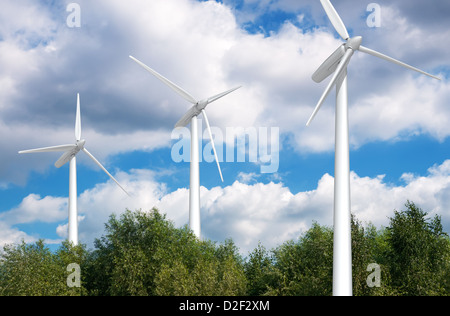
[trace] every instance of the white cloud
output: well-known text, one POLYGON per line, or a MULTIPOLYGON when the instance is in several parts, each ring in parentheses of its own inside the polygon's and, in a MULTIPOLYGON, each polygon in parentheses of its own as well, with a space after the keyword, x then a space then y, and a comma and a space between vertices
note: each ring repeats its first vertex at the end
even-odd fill
MULTIPOLYGON (((296 239, 306 232, 314 221, 322 225, 333 226, 333 203, 334 181, 332 176, 326 174, 320 179, 315 190, 294 194, 281 183, 261 183, 247 184, 237 181, 225 188, 217 187, 211 189, 201 188, 201 216, 202 236, 219 242, 231 237, 244 254, 255 248, 260 240, 268 248, 275 247, 288 240, 296 239)), ((112 181, 100 184, 94 188, 83 192, 78 199, 80 221, 79 225, 80 239, 83 243, 91 244, 95 238, 99 238, 102 234, 105 224, 112 213, 119 214, 127 209, 134 210, 141 209, 145 211, 156 207, 179 227, 188 224, 188 205, 189 193, 187 189, 179 189, 173 192, 168 192, 166 187, 155 180, 153 172, 148 170, 135 170, 130 174, 120 172, 114 176, 134 195, 130 200, 112 181)), ((388 226, 394 210, 402 210, 407 200, 413 201, 431 215, 438 215, 442 217, 445 229, 450 228, 450 159, 441 164, 431 167, 426 175, 421 176, 405 175, 401 177, 408 180, 404 186, 394 186, 384 182, 384 175, 373 178, 361 177, 354 173, 351 174, 351 183, 352 211, 358 219, 366 223, 372 223, 377 227, 388 226)), ((18 207, 5 214, 0 221, 7 231, 14 232, 10 237, 4 236, 0 243, 8 242, 27 235, 12 227, 19 223, 29 223, 35 221, 57 222, 66 217, 66 199, 50 197, 40 198, 31 194, 18 207)), ((54 229, 64 238, 64 224, 54 229)))
POLYGON ((414 78, 410 76, 387 90, 384 95, 371 94, 366 97, 355 101, 350 111, 350 128, 352 136, 352 144, 356 147, 375 140, 397 140, 419 134, 427 134, 441 141, 450 135, 450 129, 448 123, 448 114, 445 107, 450 97, 450 84, 443 82, 437 84, 429 78, 414 78))
MULTIPOLYGON (((331 95, 310 129, 305 124, 326 84, 314 84, 310 77, 323 60, 341 43, 331 28, 321 27, 305 31, 286 21, 278 31, 267 36, 246 33, 236 21, 236 10, 215 1, 200 2, 188 0, 118 1, 80 1, 82 28, 69 29, 65 24, 66 13, 63 7, 43 7, 33 2, 9 3, 2 12, 5 16, 0 25, 0 65, 2 69, 0 91, 0 128, 5 136, 0 141, 1 148, 12 148, 8 141, 11 136, 19 149, 35 145, 38 129, 50 142, 57 135, 73 135, 74 100, 77 92, 81 92, 82 100, 83 127, 92 134, 88 142, 97 141, 101 158, 121 152, 137 150, 151 150, 168 144, 172 127, 189 105, 129 59, 131 53, 201 99, 242 83, 244 88, 208 107, 211 124, 222 128, 229 126, 278 126, 282 135, 290 134, 293 147, 300 153, 331 151, 334 145, 334 103, 331 95), (21 12, 19 19, 11 19, 17 12, 21 12)), ((446 106, 450 93, 448 85, 412 75, 409 71, 358 53, 353 58, 349 72, 352 145, 359 146, 371 141, 396 139, 400 134, 423 133, 442 139, 450 134, 448 127, 450 112, 446 106)), ((374 31, 361 24, 361 10, 346 1, 336 5, 345 11, 346 24, 367 38, 367 46, 427 69, 450 63, 447 55, 439 54, 430 62, 432 50, 445 51, 447 32, 437 30, 426 34, 396 7, 383 5, 383 15, 388 22, 383 28, 374 31)), ((10 173, 1 179, 4 187, 8 182, 23 183, 29 168, 8 168, 15 158, 12 154, 2 155, 0 174, 10 173)), ((304 4, 289 1, 277 1, 269 3, 245 3, 262 14, 273 9, 292 10, 301 15, 304 4)), ((327 19, 318 2, 311 9, 319 26, 327 19)), ((51 165, 49 161, 38 165, 40 171, 51 165)))
POLYGON ((2 246, 6 245, 22 243, 20 242, 24 241, 28 243, 29 243, 37 241, 37 238, 30 236, 24 232, 12 227, 6 223, 0 220, 0 251, 2 246))
POLYGON ((48 223, 56 222, 64 219, 67 215, 67 198, 60 198, 47 196, 42 199, 39 195, 31 194, 25 197, 18 207, 4 213, 0 213, 0 220, 10 224, 24 224, 38 221, 48 223))

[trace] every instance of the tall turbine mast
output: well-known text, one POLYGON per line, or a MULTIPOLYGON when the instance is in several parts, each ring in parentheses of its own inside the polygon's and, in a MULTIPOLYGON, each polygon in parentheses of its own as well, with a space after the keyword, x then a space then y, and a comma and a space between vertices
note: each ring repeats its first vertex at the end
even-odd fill
POLYGON ((76 144, 62 145, 28 150, 20 151, 19 154, 50 152, 64 152, 62 156, 56 161, 55 165, 58 169, 70 161, 69 174, 69 202, 68 237, 68 241, 74 245, 78 245, 77 196, 77 186, 76 163, 76 156, 81 150, 100 167, 129 197, 127 192, 119 183, 103 166, 85 147, 86 140, 81 139, 81 126, 80 103, 80 98, 78 93, 77 95, 77 103, 75 127, 75 136, 76 144))
POLYGON ((198 117, 201 113, 205 120, 216 162, 221 180, 223 181, 223 177, 218 158, 211 130, 206 112, 206 107, 211 103, 223 97, 240 88, 240 86, 229 90, 208 98, 198 102, 192 95, 137 59, 131 56, 128 56, 134 61, 166 85, 185 100, 193 105, 176 124, 175 127, 186 127, 190 122, 191 126, 191 156, 190 167, 189 208, 190 228, 199 239, 201 236, 200 208, 200 191, 199 168, 198 125, 198 117))
POLYGON ((351 217, 350 184, 349 139, 348 104, 347 71, 347 67, 354 53, 358 50, 436 79, 440 80, 440 78, 368 48, 361 45, 363 38, 359 36, 351 38, 342 20, 329 0, 320 0, 324 9, 336 31, 346 42, 339 47, 319 68, 312 77, 315 82, 321 82, 332 74, 332 78, 321 97, 306 125, 309 126, 332 89, 336 86, 335 166, 334 203, 334 240, 333 263, 333 296, 352 296, 352 263, 351 240, 351 217))

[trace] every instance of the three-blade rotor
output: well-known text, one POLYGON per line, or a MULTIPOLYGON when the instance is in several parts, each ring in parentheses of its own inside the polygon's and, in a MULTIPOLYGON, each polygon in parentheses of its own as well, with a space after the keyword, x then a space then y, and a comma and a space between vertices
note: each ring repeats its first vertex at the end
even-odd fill
POLYGON ((320 0, 323 7, 332 24, 337 32, 346 43, 338 47, 338 49, 328 58, 324 62, 313 75, 312 77, 315 82, 320 82, 334 73, 333 77, 318 102, 307 124, 309 126, 339 78, 345 72, 353 54, 357 50, 393 63, 428 76, 435 79, 440 80, 442 79, 402 62, 381 53, 365 47, 361 45, 362 37, 358 36, 351 39, 346 28, 341 18, 329 0, 320 0))
POLYGON ((75 127, 75 133, 76 143, 72 144, 56 146, 33 149, 29 150, 19 151, 19 154, 39 153, 48 152, 64 152, 62 156, 56 161, 55 165, 58 169, 67 163, 81 151, 82 151, 102 169, 128 196, 130 196, 128 193, 119 183, 104 167, 84 146, 86 141, 81 139, 81 126, 80 103, 79 93, 77 96, 77 105, 75 127))
POLYGON ((223 97, 240 88, 240 86, 221 93, 201 101, 197 101, 194 97, 183 89, 166 78, 137 59, 132 56, 128 56, 134 61, 145 69, 170 88, 176 93, 184 99, 193 105, 183 116, 176 124, 175 127, 185 127, 191 122, 192 118, 197 117, 201 112, 205 120, 210 139, 216 162, 222 182, 224 182, 217 154, 212 133, 205 109, 209 104, 223 97))

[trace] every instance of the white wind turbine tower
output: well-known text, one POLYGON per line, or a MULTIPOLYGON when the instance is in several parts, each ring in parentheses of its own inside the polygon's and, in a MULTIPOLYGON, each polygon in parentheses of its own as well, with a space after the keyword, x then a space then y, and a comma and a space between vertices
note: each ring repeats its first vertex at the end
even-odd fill
POLYGON ((129 195, 123 187, 119 183, 102 165, 84 146, 86 142, 84 139, 81 139, 81 129, 80 106, 80 99, 78 93, 77 98, 77 105, 75 129, 76 144, 72 144, 49 147, 20 151, 19 154, 37 153, 46 152, 65 152, 56 162, 55 165, 58 169, 70 161, 69 186, 69 204, 68 237, 68 241, 74 245, 78 245, 77 199, 76 161, 76 155, 81 151, 85 152, 127 195, 129 195))
POLYGON ((336 84, 336 94, 335 159, 334 217, 333 290, 333 296, 352 296, 352 265, 351 242, 351 221, 350 198, 349 137, 348 112, 347 77, 347 67, 353 54, 357 50, 421 73, 436 79, 440 79, 423 71, 368 48, 361 46, 362 37, 358 36, 351 39, 344 24, 333 6, 329 0, 320 0, 333 26, 346 43, 342 44, 319 68, 312 76, 313 80, 318 83, 334 73, 331 80, 306 125, 309 126, 332 89, 336 84))
POLYGON ((223 178, 213 139, 211 130, 205 109, 207 105, 215 101, 240 88, 240 86, 198 102, 194 97, 178 86, 155 71, 140 61, 130 55, 129 57, 145 69, 187 101, 193 105, 180 120, 176 123, 175 127, 186 127, 190 122, 191 126, 190 179, 189 198, 189 218, 190 228, 199 239, 201 235, 200 212, 200 192, 199 169, 199 157, 198 134, 198 121, 197 116, 202 113, 206 123, 217 165, 222 182, 223 182, 223 178))

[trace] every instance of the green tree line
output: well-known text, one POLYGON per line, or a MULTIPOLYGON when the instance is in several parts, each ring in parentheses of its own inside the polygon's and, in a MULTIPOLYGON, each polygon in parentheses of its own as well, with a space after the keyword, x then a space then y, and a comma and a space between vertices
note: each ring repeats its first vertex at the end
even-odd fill
MULTIPOLYGON (((0 254, 0 296, 7 296, 231 296, 330 296, 332 292, 333 229, 314 222, 310 229, 296 240, 289 241, 271 250, 266 249, 261 243, 244 257, 231 239, 221 243, 197 239, 187 226, 178 228, 157 210, 148 212, 128 210, 120 216, 111 215, 105 226, 105 234, 95 241, 94 249, 88 250, 84 244, 75 247, 64 241, 57 251, 51 251, 42 240, 32 244, 5 245, 0 254), (79 266, 79 270, 68 268, 73 263, 79 266)), ((450 239, 443 229, 440 217, 427 218, 428 214, 408 200, 403 211, 395 211, 388 227, 377 228, 372 225, 364 226, 356 219, 352 217, 353 293, 358 296, 445 296, 450 294, 450 239), (368 266, 375 263, 375 274, 368 266)))

